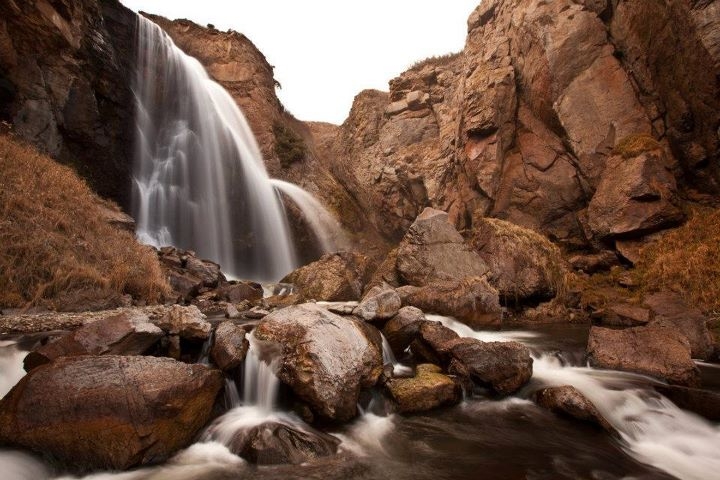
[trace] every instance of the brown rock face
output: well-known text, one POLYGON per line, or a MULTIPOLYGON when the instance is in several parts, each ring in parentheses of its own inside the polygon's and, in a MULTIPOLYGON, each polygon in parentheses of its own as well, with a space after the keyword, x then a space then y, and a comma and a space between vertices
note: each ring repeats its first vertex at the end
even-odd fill
POLYGON ((639 236, 678 224, 684 219, 684 215, 675 205, 676 185, 675 180, 666 167, 667 161, 661 146, 657 144, 657 150, 645 152, 630 158, 619 155, 610 158, 602 175, 595 194, 590 202, 587 213, 589 226, 595 236, 601 239, 616 237, 639 236))
POLYGON ((697 386, 700 382, 699 370, 692 360, 690 343, 683 335, 673 330, 660 326, 646 326, 617 330, 599 327, 591 328, 588 341, 587 353, 591 363, 598 367, 635 372, 665 379, 670 383, 689 386, 697 386))
POLYGON ((415 307, 402 307, 395 316, 388 321, 383 328, 383 333, 387 339, 395 356, 399 355, 408 347, 418 334, 421 323, 426 319, 423 311, 415 307))
POLYGON ((215 399, 222 385, 221 373, 200 365, 189 365, 168 359, 136 356, 84 356, 62 358, 32 370, 0 403, 0 440, 3 444, 27 448, 52 457, 73 470, 104 469, 123 470, 138 465, 161 462, 178 450, 190 444, 197 433, 209 419, 215 399))
POLYGON ((39 366, 50 362, 59 357, 85 355, 140 355, 146 351, 164 335, 163 331, 151 323, 148 316, 139 312, 128 311, 99 320, 84 326, 57 340, 41 347, 27 355, 24 361, 24 368, 29 371, 39 366))
POLYGON ((448 345, 453 359, 462 364, 461 373, 467 373, 472 380, 481 385, 489 387, 498 394, 507 395, 514 393, 529 381, 532 375, 532 367, 533 361, 530 355, 530 350, 525 346, 517 342, 484 342, 468 337, 453 341, 448 345))
MULTIPOLYGON (((715 78, 720 71, 720 10, 713 2, 673 0, 661 4, 650 0, 627 2, 585 1, 484 0, 468 20, 468 35, 464 50, 458 54, 418 64, 390 82, 390 92, 366 91, 357 95, 349 117, 339 129, 327 155, 345 160, 331 171, 370 215, 371 222, 389 239, 398 240, 426 205, 446 211, 457 228, 475 229, 483 216, 497 217, 537 231, 556 241, 574 245, 586 243, 578 217, 598 190, 618 143, 629 135, 646 134, 659 141, 666 157, 660 172, 654 159, 635 160, 619 167, 631 177, 616 181, 642 183, 649 169, 667 187, 675 180, 707 192, 717 192, 720 178, 718 125, 720 121, 720 87, 715 78)), ((644 204, 640 217, 634 200, 604 205, 618 215, 609 225, 597 225, 602 237, 614 230, 660 229, 677 219, 670 196, 644 204)), ((640 195, 640 201, 650 200, 651 195, 640 195)), ((595 205, 603 205, 603 192, 595 205)))
POLYGON ((421 364, 416 367, 416 375, 412 378, 395 378, 388 381, 385 385, 391 396, 397 404, 399 412, 406 413, 427 411, 442 406, 456 404, 461 398, 461 387, 449 377, 441 373, 442 369, 436 365, 428 364, 421 364))
POLYGON ((466 324, 473 327, 500 327, 502 310, 499 301, 497 290, 491 286, 485 278, 472 277, 459 280, 438 281, 426 285, 422 287, 406 286, 398 288, 397 291, 402 299, 403 305, 416 307, 427 312, 454 317, 466 324))
POLYGON ((41 0, 34 2, 3 2, 0 6, 0 119, 11 122, 16 134, 62 162, 74 166, 100 195, 112 198, 125 207, 129 206, 134 132, 133 126, 134 104, 131 87, 135 57, 135 14, 116 1, 80 0, 41 0))
POLYGON ((212 325, 206 321, 206 318, 195 305, 186 307, 178 305, 172 305, 163 316, 152 322, 166 333, 190 340, 203 341, 208 339, 212 331, 212 325))
POLYGON ((540 390, 535 394, 535 400, 538 405, 559 414, 568 416, 575 419, 596 424, 608 432, 615 433, 615 430, 603 416, 602 416, 593 403, 588 400, 582 393, 572 386, 561 386, 559 387, 551 387, 540 390))
POLYGON ((361 297, 364 286, 370 278, 370 266, 368 258, 359 254, 348 252, 337 253, 325 255, 319 260, 294 271, 281 280, 282 283, 292 283, 299 289, 304 298, 325 301, 344 301, 357 300, 361 297))
POLYGON ((364 296, 362 300, 352 313, 357 316, 367 321, 388 319, 396 315, 401 307, 401 299, 398 293, 392 288, 386 285, 371 288, 364 296))
POLYGON ((397 271, 401 279, 408 285, 424 286, 433 282, 452 279, 456 280, 468 277, 480 277, 488 273, 488 267, 479 255, 471 250, 462 237, 448 221, 448 215, 441 211, 427 208, 417 218, 411 226, 397 250, 396 265, 397 271))
POLYGON ((354 417, 361 388, 367 388, 375 384, 382 370, 382 353, 378 338, 369 338, 367 329, 373 328, 358 320, 341 317, 313 304, 304 304, 279 310, 265 317, 258 325, 254 334, 258 340, 276 344, 281 350, 281 364, 277 373, 281 381, 289 386, 299 398, 308 403, 316 414, 327 420, 346 421, 354 417))

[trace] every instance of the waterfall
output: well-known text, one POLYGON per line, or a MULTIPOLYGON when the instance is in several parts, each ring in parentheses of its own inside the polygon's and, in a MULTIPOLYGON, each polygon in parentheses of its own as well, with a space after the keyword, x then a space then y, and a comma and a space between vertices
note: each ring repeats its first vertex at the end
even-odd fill
POLYGON ((280 180, 272 179, 271 183, 276 189, 290 198, 301 211, 304 217, 314 233, 323 253, 328 253, 346 249, 349 243, 342 228, 339 223, 318 200, 306 191, 294 184, 280 180))
POLYGON ((313 213, 319 203, 297 186, 277 181, 272 183, 265 168, 260 150, 243 114, 231 96, 217 83, 212 80, 198 61, 181 51, 161 28, 146 18, 138 16, 138 73, 134 89, 137 106, 137 132, 133 188, 133 211, 137 224, 137 235, 141 241, 156 246, 171 245, 196 251, 199 256, 216 261, 229 276, 260 281, 276 281, 298 266, 281 199, 274 187, 293 192, 291 197, 313 204, 313 213))
POLYGON ((412 369, 398 362, 387 339, 384 334, 380 332, 382 343, 383 365, 391 365, 392 367, 393 376, 410 376, 412 373, 412 369))

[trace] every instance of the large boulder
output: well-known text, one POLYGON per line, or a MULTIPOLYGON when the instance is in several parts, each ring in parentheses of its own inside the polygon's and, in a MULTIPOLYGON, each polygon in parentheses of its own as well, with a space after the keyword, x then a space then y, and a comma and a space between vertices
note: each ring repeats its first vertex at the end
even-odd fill
POLYGON ((598 239, 614 237, 640 236, 678 224, 684 219, 683 213, 676 205, 676 184, 675 179, 667 168, 668 161, 661 145, 648 136, 636 135, 624 140, 618 145, 621 149, 620 153, 610 158, 601 177, 595 194, 591 200, 587 211, 589 228, 598 239), (632 149, 629 143, 636 143, 644 146, 641 150, 632 149))
POLYGON ((616 431, 597 409, 593 403, 589 400, 578 390, 572 386, 559 386, 544 388, 535 393, 534 398, 536 403, 540 406, 558 414, 563 415, 582 421, 592 423, 611 433, 616 433, 616 431))
POLYGON ((417 336, 421 325, 425 320, 425 316, 422 310, 415 307, 402 307, 395 316, 390 319, 384 326, 382 331, 386 338, 394 354, 397 356, 401 355, 410 345, 417 336))
POLYGON ((481 257, 466 244, 463 238, 449 222, 447 213, 427 207, 416 219, 407 232, 397 250, 396 267, 400 277, 406 284, 417 286, 424 286, 437 281, 452 280, 458 280, 468 277, 481 277, 489 272, 488 267, 481 257))
POLYGON ((230 321, 225 321, 216 328, 213 345, 210 350, 210 356, 212 360, 221 370, 226 371, 233 370, 242 364, 249 348, 249 342, 246 338, 246 332, 243 327, 230 321))
POLYGON ((622 330, 617 330, 601 327, 591 327, 587 348, 587 354, 592 365, 597 367, 635 372, 665 379, 670 383, 689 386, 697 386, 700 382, 700 373, 692 359, 690 343, 685 336, 673 329, 657 325, 629 328, 622 330))
POLYGON ((164 273, 176 295, 183 298, 195 297, 202 288, 214 288, 227 281, 222 273, 218 264, 210 261, 197 258, 194 252, 183 250, 173 247, 164 247, 159 250, 159 257, 164 273))
POLYGON ((451 373, 457 373, 461 375, 468 375, 470 379, 481 386, 488 387, 498 394, 503 395, 510 395, 518 390, 529 381, 532 375, 532 367, 533 363, 529 348, 518 342, 484 342, 470 338, 463 338, 451 342, 444 347, 449 350, 452 357, 456 362, 455 368, 451 368, 451 373))
POLYGON ((163 331, 151 323, 149 318, 145 313, 134 311, 127 311, 92 322, 83 326, 71 333, 40 347, 27 355, 24 361, 24 370, 29 371, 43 364, 48 363, 59 357, 85 355, 139 355, 144 353, 164 335, 163 331))
POLYGON ((416 367, 416 375, 412 378, 392 378, 384 385, 397 405, 398 411, 402 413, 420 412, 430 410, 442 406, 456 404, 462 397, 462 390, 459 384, 446 375, 442 374, 442 369, 436 365, 428 364, 421 364, 416 367))
POLYGON ((321 457, 335 455, 340 442, 337 438, 306 426, 300 428, 282 423, 269 421, 238 432, 230 441, 228 447, 230 451, 244 458, 250 462, 260 465, 287 464, 300 464, 321 457))
POLYGON ((221 372, 199 365, 190 365, 165 358, 108 355, 98 356, 64 357, 32 370, 0 402, 0 444, 29 449, 53 458, 72 469, 102 469, 123 470, 139 465, 161 462, 178 450, 189 445, 211 416, 215 399, 223 384, 221 372))
POLYGON ((203 341, 208 339, 212 331, 212 326, 206 319, 205 315, 194 305, 188 306, 172 305, 163 316, 153 320, 154 324, 170 335, 175 335, 185 339, 197 341, 203 341))
POLYGON ((308 265, 301 267, 287 275, 281 282, 294 284, 300 291, 304 298, 325 301, 343 301, 358 300, 362 294, 364 286, 368 281, 371 273, 369 259, 362 255, 350 252, 340 252, 325 255, 319 260, 308 265))
POLYGON ((654 315, 652 322, 655 325, 664 326, 674 330, 685 336, 690 344, 692 357, 705 360, 710 359, 714 352, 714 340, 708 328, 709 319, 697 308, 689 306, 679 294, 665 291, 654 294, 645 298, 644 303, 654 315))
POLYGON ((413 355, 429 363, 443 365, 447 365, 450 360, 450 348, 451 342, 460 338, 457 333, 438 322, 432 321, 425 321, 420 324, 416 338, 411 342, 411 348, 413 355))
POLYGON ((240 303, 246 300, 250 301, 254 301, 262 299, 264 295, 263 288, 261 284, 254 282, 234 281, 222 286, 217 289, 217 294, 221 299, 234 304, 240 303))
POLYGON ((421 287, 411 286, 404 286, 397 289, 404 305, 417 307, 424 311, 454 317, 472 327, 495 327, 500 326, 502 311, 497 290, 489 284, 485 278, 477 277, 442 281, 438 280, 421 287))
POLYGON ((372 328, 360 320, 338 316, 314 304, 303 304, 279 310, 265 317, 258 325, 254 333, 255 339, 273 344, 280 350, 281 359, 277 375, 302 400, 307 403, 320 418, 333 421, 346 421, 356 416, 358 398, 362 388, 368 388, 375 384, 382 371, 382 352, 378 333, 376 338, 371 338, 368 330, 372 328))
POLYGON ((394 289, 387 285, 380 285, 372 288, 365 294, 357 307, 353 310, 353 314, 367 321, 388 319, 396 315, 402 306, 402 302, 400 296, 394 289))
POLYGON ((510 303, 521 303, 526 300, 542 300, 554 297, 562 283, 566 268, 559 249, 545 237, 529 229, 521 227, 506 221, 492 218, 483 218, 478 220, 471 231, 471 245, 480 255, 490 269, 489 282, 496 288, 504 301, 510 303))

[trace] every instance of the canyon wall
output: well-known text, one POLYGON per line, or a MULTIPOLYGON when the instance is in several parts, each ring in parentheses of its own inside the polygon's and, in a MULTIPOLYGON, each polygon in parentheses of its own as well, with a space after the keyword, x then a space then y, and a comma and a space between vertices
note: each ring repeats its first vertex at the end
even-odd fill
POLYGON ((720 98, 718 59, 720 54, 720 11, 716 2, 676 0, 602 1, 484 0, 469 18, 467 42, 463 52, 421 62, 390 82, 390 92, 364 91, 357 96, 348 120, 332 132, 315 130, 324 139, 331 171, 355 196, 387 239, 397 240, 427 204, 448 211, 457 227, 470 229, 482 216, 495 216, 539 231, 570 248, 612 245, 613 240, 639 236, 682 222, 683 216, 678 207, 682 197, 696 199, 719 192, 720 180, 719 152, 720 98))

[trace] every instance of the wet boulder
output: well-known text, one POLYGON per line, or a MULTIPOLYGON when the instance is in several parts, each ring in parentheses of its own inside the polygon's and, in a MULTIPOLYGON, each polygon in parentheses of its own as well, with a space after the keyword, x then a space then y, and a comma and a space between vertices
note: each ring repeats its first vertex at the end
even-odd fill
POLYGON ((373 287, 366 293, 357 307, 353 310, 353 314, 367 321, 388 319, 397 314, 401 307, 401 299, 398 293, 391 287, 387 285, 373 287))
POLYGON ((382 351, 379 342, 379 332, 364 322, 352 318, 338 316, 314 304, 303 304, 278 310, 262 319, 255 330, 254 335, 257 340, 276 347, 280 352, 280 365, 276 375, 302 400, 307 403, 318 417, 333 421, 348 421, 356 415, 358 399, 361 389, 373 386, 382 372, 382 351), (378 333, 375 338, 371 338, 370 329, 378 333))
POLYGON ((166 358, 106 355, 97 356, 63 357, 32 370, 0 401, 0 444, 16 448, 26 448, 55 459, 66 467, 77 470, 102 469, 123 470, 139 465, 161 462, 178 450, 189 445, 210 417, 215 399, 223 384, 221 372, 199 365, 190 365, 166 358))
POLYGON ((407 232, 396 251, 396 268, 400 278, 405 284, 416 286, 424 286, 437 281, 458 280, 468 277, 480 277, 488 273, 489 269, 483 259, 466 244, 463 238, 449 221, 448 213, 430 208, 426 208, 416 219, 407 232))
POLYGON ((594 404, 573 386, 555 386, 541 389, 534 394, 534 400, 538 405, 555 413, 573 418, 578 420, 594 424, 615 435, 616 431, 597 409, 594 404))
POLYGON ((450 360, 450 342, 456 340, 460 339, 459 335, 439 322, 431 321, 423 321, 418 328, 418 334, 411 344, 411 350, 415 356, 430 363, 442 365, 446 365, 450 360))
POLYGON ((225 321, 216 328, 214 340, 213 344, 210 350, 210 356, 214 364, 224 371, 228 371, 233 370, 242 364, 249 348, 249 342, 246 338, 246 332, 244 328, 229 321, 225 321))
POLYGON ((673 329, 658 325, 649 325, 618 330, 601 327, 592 327, 588 338, 587 355, 592 365, 597 367, 627 371, 658 377, 674 384, 689 386, 697 386, 700 382, 700 373, 691 356, 691 345, 683 334, 673 329))
POLYGON ((317 261, 299 268, 287 275, 281 282, 294 284, 299 290, 303 298, 321 301, 341 301, 358 300, 362 294, 365 285, 370 277, 370 261, 363 255, 350 252, 341 252, 332 254, 326 254, 317 261))
POLYGON ((153 346, 164 334, 162 330, 151 323, 149 318, 145 313, 130 311, 122 312, 84 325, 71 333, 40 347, 27 355, 24 361, 24 370, 29 371, 41 365, 48 363, 57 358, 65 356, 92 355, 141 355, 153 346))
POLYGON ((333 455, 337 452, 340 440, 330 435, 311 428, 307 426, 299 427, 277 422, 266 422, 239 432, 232 439, 228 446, 230 451, 252 463, 260 465, 289 464, 300 464, 318 458, 333 455))
POLYGON ((406 413, 427 411, 439 407, 458 403, 462 397, 462 389, 459 384, 443 373, 440 367, 430 364, 421 364, 416 367, 416 372, 414 378, 394 378, 387 381, 385 387, 396 404, 400 413, 406 413))
POLYGON ((426 312, 455 317, 462 322, 472 327, 496 327, 500 325, 502 311, 497 290, 489 284, 485 278, 475 277, 471 277, 458 280, 435 281, 422 287, 410 286, 399 287, 397 291, 401 298, 403 305, 416 307, 426 312))
MULTIPOLYGON (((529 381, 532 375, 532 369, 533 361, 530 355, 530 350, 522 344, 517 342, 484 342, 470 338, 462 338, 446 344, 444 348, 448 349, 458 368, 457 373, 466 375, 477 384, 491 389, 499 395, 509 395, 517 391, 529 381)), ((452 368, 450 373, 455 373, 452 368)))
POLYGON ((262 299, 264 294, 263 289, 261 284, 254 282, 234 281, 218 288, 216 292, 221 299, 234 304, 240 303, 246 300, 251 302, 262 299))
POLYGON ((154 324, 170 335, 176 335, 184 339, 198 341, 203 341, 208 339, 212 331, 212 325, 206 319, 205 315, 195 306, 188 306, 172 305, 165 314, 153 321, 154 324))
POLYGON ((214 288, 226 281, 217 263, 197 258, 194 252, 183 250, 173 247, 162 247, 158 253, 161 266, 174 292, 182 298, 188 298, 197 295, 202 288, 214 288))
POLYGON ((382 330, 394 354, 397 356, 403 353, 418 335, 421 324, 426 320, 423 311, 415 307, 402 307, 395 316, 392 317, 385 325, 382 330))

